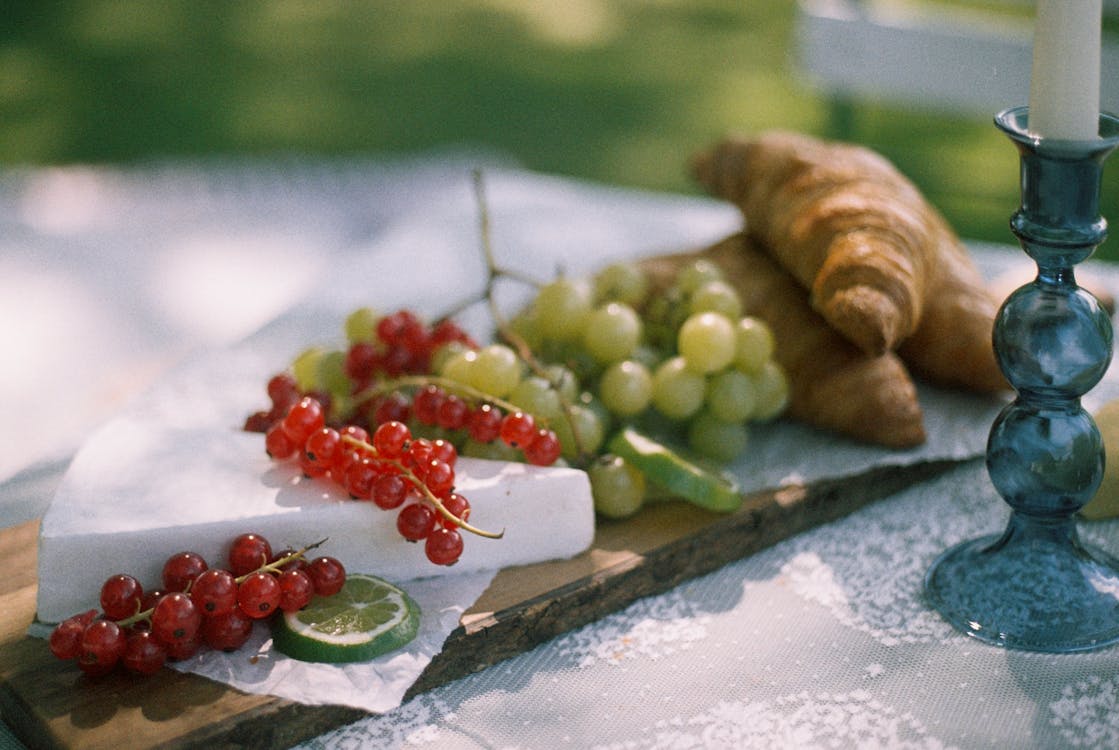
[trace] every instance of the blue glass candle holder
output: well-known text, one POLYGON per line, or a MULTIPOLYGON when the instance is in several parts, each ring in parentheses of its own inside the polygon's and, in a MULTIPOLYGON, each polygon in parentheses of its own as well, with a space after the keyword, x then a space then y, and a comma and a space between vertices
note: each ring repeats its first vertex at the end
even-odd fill
POLYGON ((1020 155, 1021 205, 1011 218, 1011 228, 1038 269, 1036 279, 1013 292, 998 311, 992 338, 1000 367, 1018 395, 995 419, 988 439, 986 464, 993 485, 1012 510, 1005 532, 961 543, 940 556, 925 576, 927 601, 958 629, 982 641, 1014 649, 1058 653, 1095 649, 1119 642, 1119 560, 1080 541, 1075 513, 1093 497, 1103 476, 1104 454, 1100 431, 1079 400, 1104 376, 1112 357, 1113 325, 1097 300, 1075 283, 1074 266, 1087 259, 1106 236, 1106 222, 1098 212, 1103 161, 1119 144, 1119 118, 1101 115, 1099 140, 1057 140, 1040 138, 1028 132, 1028 108, 1019 106, 996 115, 995 124, 1015 143, 1020 155))

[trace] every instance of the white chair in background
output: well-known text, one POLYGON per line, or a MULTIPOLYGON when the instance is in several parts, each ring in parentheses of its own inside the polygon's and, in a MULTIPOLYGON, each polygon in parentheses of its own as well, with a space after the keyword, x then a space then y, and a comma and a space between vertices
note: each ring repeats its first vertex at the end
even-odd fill
MULTIPOLYGON (((799 0, 794 44, 799 73, 831 102, 834 134, 843 137, 851 135, 856 101, 882 102, 949 113, 990 117, 1003 108, 1027 103, 1032 59, 1032 13, 1005 13, 917 0, 799 0)), ((1105 32, 1101 56, 1101 109, 1119 113, 1119 38, 1105 32)), ((1119 17, 1119 0, 1104 0, 1104 15, 1119 17)), ((1009 7, 1023 5, 1023 0, 1001 0, 1009 7)))

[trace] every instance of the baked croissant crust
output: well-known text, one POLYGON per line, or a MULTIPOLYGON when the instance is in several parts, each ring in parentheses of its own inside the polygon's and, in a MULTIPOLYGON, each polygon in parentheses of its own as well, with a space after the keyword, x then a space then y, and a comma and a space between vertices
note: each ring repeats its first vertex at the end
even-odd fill
POLYGON ((924 199, 919 190, 881 155, 857 145, 825 142, 802 134, 774 130, 752 138, 727 138, 693 159, 693 175, 708 191, 737 205, 744 215, 746 231, 810 293, 810 304, 831 326, 866 354, 876 356, 897 349, 912 371, 935 383, 986 392, 1005 389, 1007 384, 995 361, 991 333, 997 306, 967 252, 942 216, 924 199))
POLYGON ((742 298, 744 313, 764 320, 773 330, 776 346, 774 357, 787 373, 790 388, 788 415, 801 422, 867 442, 901 449, 922 444, 925 439, 923 416, 913 383, 900 359, 891 352, 871 358, 841 336, 809 306, 807 292, 750 239, 741 232, 701 251, 653 257, 640 262, 655 286, 667 287, 679 268, 703 258, 717 264, 742 298))

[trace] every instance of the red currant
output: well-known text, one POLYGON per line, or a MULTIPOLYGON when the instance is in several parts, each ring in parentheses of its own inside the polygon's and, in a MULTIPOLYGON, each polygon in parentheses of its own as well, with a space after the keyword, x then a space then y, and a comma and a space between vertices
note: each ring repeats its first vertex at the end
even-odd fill
POLYGON ((430 534, 435 524, 436 514, 429 506, 423 503, 412 503, 405 506, 397 516, 397 528, 402 537, 409 541, 419 541, 430 534))
POLYGON ((166 561, 162 571, 162 582, 165 589, 172 592, 178 592, 185 591, 196 577, 208 568, 207 564, 201 556, 193 552, 185 551, 174 555, 166 561))
POLYGON ((453 467, 457 461, 458 453, 454 444, 448 440, 440 439, 431 440, 432 458, 439 460, 453 467))
POLYGON ((166 647, 178 642, 191 641, 197 633, 202 621, 202 615, 189 596, 180 592, 173 592, 162 597, 153 609, 151 617, 152 632, 166 647))
POLYGON ((314 587, 315 594, 322 596, 332 596, 340 591, 345 582, 346 572, 343 564, 333 557, 323 556, 312 560, 307 568, 307 572, 314 587))
POLYGON ((503 413, 499 408, 489 404, 482 404, 470 413, 467 424, 468 433, 473 440, 485 444, 491 443, 499 437, 503 417, 503 413))
POLYGON ((49 646, 53 654, 59 659, 75 659, 81 654, 81 638, 86 628, 94 619, 97 615, 97 610, 90 610, 84 613, 72 616, 64 620, 55 627, 49 638, 49 646))
POLYGON ((225 569, 212 568, 205 571, 196 578, 190 590, 190 597, 198 609, 206 616, 211 616, 223 614, 235 608, 237 604, 237 585, 234 575, 225 569))
POLYGON ((224 651, 233 651, 241 647, 251 636, 254 620, 246 616, 238 607, 237 608, 225 614, 206 618, 203 624, 202 631, 203 642, 211 648, 224 651))
POLYGON ((112 576, 106 580, 101 589, 100 600, 101 607, 107 618, 114 620, 122 620, 136 614, 139 610, 143 595, 142 587, 138 580, 131 576, 122 574, 112 576))
POLYGON ((86 626, 81 636, 78 663, 84 673, 95 676, 106 674, 112 670, 124 654, 126 641, 125 633, 116 623, 110 620, 99 619, 93 621, 86 626))
POLYGON ((453 488, 455 480, 455 471, 449 464, 433 458, 427 464, 423 474, 424 480, 429 490, 435 495, 441 497, 450 492, 453 488))
POLYGON ((310 601, 315 591, 314 585, 308 573, 300 569, 292 569, 283 572, 277 578, 281 591, 281 597, 279 607, 285 612, 295 612, 306 606, 310 601))
POLYGON ((374 432, 372 440, 373 445, 379 455, 389 459, 398 459, 403 455, 406 447, 412 436, 408 427, 403 423, 396 421, 388 421, 378 426, 374 432))
POLYGON ((561 445, 555 433, 548 429, 539 429, 530 443, 523 448, 525 459, 531 464, 541 466, 548 466, 554 463, 561 455, 561 445))
POLYGON ((280 587, 275 576, 265 572, 255 572, 248 575, 240 584, 238 591, 238 604, 241 611, 247 616, 253 619, 262 619, 271 615, 279 606, 282 594, 280 587))
POLYGON ((453 394, 449 394, 440 405, 437 414, 437 424, 447 430, 455 430, 460 429, 466 425, 469 414, 469 406, 463 399, 453 394))
POLYGON ((435 385, 428 385, 421 389, 415 396, 413 400, 413 414, 420 423, 428 425, 437 424, 440 406, 447 397, 444 391, 435 385))
POLYGON ((368 500, 372 498, 374 482, 380 474, 376 460, 369 457, 362 457, 349 465, 342 477, 342 484, 352 498, 360 500, 368 500))
POLYGON ((451 565, 458 561, 462 553, 464 546, 461 534, 455 529, 440 527, 432 531, 428 536, 425 542, 425 554, 432 563, 439 565, 451 565))
POLYGON ((272 548, 267 539, 260 535, 253 533, 248 533, 237 536, 233 541, 228 556, 230 570, 236 578, 256 570, 269 562, 272 557, 272 548))
POLYGON ((267 454, 273 459, 281 461, 293 457, 297 451, 297 445, 287 434, 283 429, 281 423, 276 423, 268 429, 265 435, 265 446, 267 454))
MULTIPOLYGON (((464 522, 468 520, 470 513, 470 503, 465 497, 457 493, 452 492, 442 501, 445 509, 456 518, 464 522)), ((442 517, 439 521, 445 526, 453 527, 457 525, 442 517)))
POLYGON ((163 667, 168 658, 167 649, 155 636, 151 631, 137 631, 127 635, 122 661, 125 668, 132 673, 147 675, 155 674, 163 667))
POLYGON ((402 393, 394 392, 378 399, 374 406, 372 413, 373 424, 379 425, 389 421, 395 421, 407 423, 411 415, 411 403, 402 393))
POLYGON ((507 444, 513 447, 525 446, 531 443, 535 435, 536 430, 535 421, 532 415, 519 411, 504 415, 500 429, 500 438, 507 444))
POLYGON ((303 445, 312 432, 323 427, 325 422, 324 407, 319 400, 306 395, 293 405, 281 422, 282 428, 289 438, 298 446, 303 445))
POLYGON ((321 476, 330 470, 336 453, 339 449, 341 444, 341 437, 338 431, 329 427, 323 427, 311 433, 304 445, 304 451, 301 461, 301 466, 305 472, 313 476, 321 476))
POLYGON ((382 474, 373 481, 371 497, 374 503, 381 509, 390 510, 399 507, 404 501, 407 495, 408 483, 400 474, 382 474))

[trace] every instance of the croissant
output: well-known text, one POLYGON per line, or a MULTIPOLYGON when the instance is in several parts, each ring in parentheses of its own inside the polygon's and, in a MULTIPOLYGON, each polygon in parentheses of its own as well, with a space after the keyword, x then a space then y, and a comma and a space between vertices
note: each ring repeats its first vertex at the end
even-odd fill
POLYGON ((802 134, 774 130, 752 139, 728 138, 693 159, 693 176, 713 194, 735 203, 743 212, 747 230, 810 294, 810 305, 838 331, 864 352, 875 355, 901 348, 899 353, 914 373, 936 383, 992 392, 1008 387, 994 359, 991 331, 997 306, 966 251, 944 219, 923 197, 918 189, 881 155, 860 146, 824 142, 802 134))
POLYGON ((703 257, 718 265, 742 298, 745 313, 762 319, 772 328, 776 342, 774 357, 787 373, 790 387, 788 413, 793 419, 865 442, 903 449, 925 442, 923 416, 914 386, 902 362, 892 352, 870 358, 833 330, 808 304, 808 295, 801 286, 741 232, 701 251, 651 257, 641 262, 655 286, 665 287, 678 269, 703 257))

